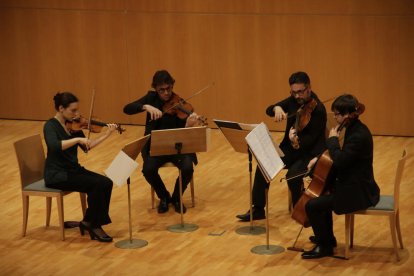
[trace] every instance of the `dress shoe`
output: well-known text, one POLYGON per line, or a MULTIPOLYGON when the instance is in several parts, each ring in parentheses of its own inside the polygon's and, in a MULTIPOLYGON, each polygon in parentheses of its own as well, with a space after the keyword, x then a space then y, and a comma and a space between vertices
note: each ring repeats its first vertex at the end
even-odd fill
POLYGON ((160 199, 160 202, 158 206, 158 213, 166 213, 169 209, 168 205, 169 203, 169 199, 167 198, 162 198, 164 199, 160 199))
MULTIPOLYGON (((309 239, 312 243, 317 244, 319 243, 318 239, 314 236, 310 236, 309 239)), ((332 246, 335 247, 337 247, 337 242, 335 237, 332 243, 332 246)))
MULTIPOLYGON (((174 201, 173 203, 175 210, 176 211, 174 212, 181 213, 180 205, 180 201, 174 201)), ((184 203, 183 206, 183 213, 186 213, 187 208, 184 206, 184 203)))
POLYGON ((302 253, 302 258, 305 259, 315 259, 333 255, 333 248, 331 247, 325 247, 320 245, 316 245, 313 249, 309 251, 304 251, 306 252, 302 253))
POLYGON ((113 238, 106 234, 102 228, 101 227, 95 228, 91 228, 91 225, 89 224, 85 224, 84 222, 80 222, 79 225, 80 232, 83 237, 84 234, 86 230, 89 233, 91 240, 97 240, 101 242, 112 242, 113 238))
MULTIPOLYGON (((253 208, 253 220, 257 220, 264 219, 266 218, 265 213, 263 209, 259 209, 253 208)), ((244 222, 250 221, 250 210, 244 214, 236 215, 237 218, 244 222)))
POLYGON ((80 222, 78 221, 65 221, 64 224, 64 228, 67 229, 79 227, 80 222))

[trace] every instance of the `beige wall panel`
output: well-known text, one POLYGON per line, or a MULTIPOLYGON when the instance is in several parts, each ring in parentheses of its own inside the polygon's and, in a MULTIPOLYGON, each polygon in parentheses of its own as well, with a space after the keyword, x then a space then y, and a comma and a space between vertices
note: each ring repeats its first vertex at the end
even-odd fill
POLYGON ((92 9, 101 10, 124 10, 126 4, 125 0, 2 0, 0 3, 0 7, 28 8, 32 8, 53 9, 85 9, 94 10, 92 9))
POLYGON ((10 85, 4 104, 0 112, 0 118, 44 119, 53 115, 52 97, 58 91, 73 91, 83 103, 82 110, 84 114, 88 112, 92 89, 96 88, 96 101, 95 110, 97 115, 106 120, 124 120, 122 113, 110 111, 121 109, 127 97, 127 72, 125 50, 124 20, 121 14, 110 13, 38 10, 17 10, 4 12, 8 26, 7 38, 1 46, 1 51, 6 58, 7 67, 4 77, 10 85))
POLYGON ((133 0, 128 0, 127 6, 128 10, 146 12, 165 12, 214 13, 228 13, 232 14, 245 13, 273 14, 277 13, 284 14, 336 14, 340 15, 347 14, 375 14, 379 15, 384 14, 413 14, 414 10, 414 1, 410 0, 400 0, 396 1, 390 0, 327 0, 258 0, 254 1, 250 0, 228 0, 224 1, 216 0, 212 1, 198 0, 162 0, 158 1, 150 0, 143 0, 139 1, 133 0))

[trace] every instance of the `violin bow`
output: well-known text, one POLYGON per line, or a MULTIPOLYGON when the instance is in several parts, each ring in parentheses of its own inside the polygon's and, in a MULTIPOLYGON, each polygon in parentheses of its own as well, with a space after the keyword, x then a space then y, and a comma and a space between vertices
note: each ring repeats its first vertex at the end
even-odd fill
MULTIPOLYGON (((213 82, 210 83, 206 86, 196 92, 187 98, 183 100, 186 102, 190 99, 200 94, 214 85, 216 84, 213 82)), ((177 105, 178 107, 178 103, 172 106, 168 109, 163 112, 164 113, 166 113, 170 110, 176 107, 177 105)))
MULTIPOLYGON (((88 132, 87 138, 88 140, 90 139, 91 127, 91 122, 93 111, 95 96, 95 88, 93 88, 92 93, 91 105, 90 106, 88 122, 88 128, 87 126, 88 132)), ((86 154, 88 151, 88 149, 86 149, 86 154)))

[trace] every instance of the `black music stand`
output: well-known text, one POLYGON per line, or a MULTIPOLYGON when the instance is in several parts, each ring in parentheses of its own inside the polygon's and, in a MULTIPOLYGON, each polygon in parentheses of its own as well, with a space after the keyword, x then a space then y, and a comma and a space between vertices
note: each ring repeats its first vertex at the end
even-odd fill
MULTIPOLYGON (((245 137, 250 150, 254 156, 257 162, 257 165, 261 171, 268 185, 284 167, 283 161, 280 158, 279 153, 275 145, 265 124, 261 123, 245 137)), ((265 189, 266 207, 266 244, 253 247, 251 250, 252 253, 264 255, 269 255, 281 253, 285 250, 282 246, 269 244, 269 215, 268 208, 269 204, 268 199, 268 188, 265 189)))
MULTIPOLYGON (((208 149, 210 138, 210 129, 204 126, 205 127, 197 127, 183 128, 160 130, 154 130, 151 134, 151 145, 150 154, 151 156, 170 155, 178 154, 179 155, 189 153, 204 152, 208 149)), ((179 170, 179 181, 180 203, 180 207, 181 223, 169 226, 168 231, 181 233, 194 231, 198 229, 198 225, 192 224, 184 223, 182 196, 182 179, 181 170, 179 170)))
MULTIPOLYGON (((140 248, 145 246, 149 243, 145 240, 137 239, 132 239, 132 230, 131 211, 131 207, 130 184, 130 176, 127 180, 128 202, 129 226, 129 239, 119 241, 115 243, 115 247, 123 249, 131 249, 140 248)), ((148 140, 150 135, 147 135, 126 145, 125 145, 122 151, 132 159, 135 160, 148 140)))
MULTIPOLYGON (((252 154, 250 151, 245 139, 249 132, 253 129, 253 125, 242 124, 235 122, 224 121, 218 120, 214 120, 214 121, 221 131, 227 140, 236 152, 248 154, 249 186, 250 212, 250 214, 253 214, 252 205, 252 154)), ((262 234, 266 232, 265 228, 261 226, 255 226, 253 222, 253 217, 254 216, 250 215, 250 226, 246 226, 240 227, 236 229, 236 233, 243 235, 258 235, 262 234)))

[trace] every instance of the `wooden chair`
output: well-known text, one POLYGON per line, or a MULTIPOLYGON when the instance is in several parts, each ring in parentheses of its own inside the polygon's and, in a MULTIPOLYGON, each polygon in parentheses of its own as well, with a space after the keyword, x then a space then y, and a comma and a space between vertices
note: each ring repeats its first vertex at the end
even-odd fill
POLYGON ((396 235, 397 234, 401 250, 403 248, 403 244, 400 226, 399 211, 399 203, 400 185, 404 169, 404 166, 408 155, 406 150, 404 150, 401 158, 398 162, 394 184, 394 195, 381 195, 380 200, 376 206, 371 207, 366 210, 359 211, 348 214, 345 215, 345 258, 348 258, 349 248, 353 248, 354 224, 354 215, 371 215, 388 216, 390 220, 391 238, 392 238, 394 250, 398 262, 400 259, 399 254, 397 246, 396 235))
MULTIPOLYGON (((192 207, 195 207, 194 192, 194 177, 192 177, 190 183, 191 195, 192 203, 192 207)), ((151 195, 152 209, 156 208, 155 207, 155 192, 152 186, 151 188, 151 195)), ((172 167, 176 168, 176 167, 172 162, 168 162, 161 166, 161 168, 165 168, 172 167)))
MULTIPOLYGON (((65 239, 64 228, 64 219, 63 196, 71 193, 71 191, 64 191, 56 189, 46 188, 43 177, 45 161, 45 157, 42 143, 40 135, 38 134, 20 140, 14 143, 15 150, 20 171, 21 185, 23 204, 23 222, 22 237, 26 235, 29 207, 29 196, 41 196, 46 197, 46 226, 50 225, 51 203, 52 197, 57 198, 57 203, 60 229, 62 241, 65 239)), ((86 194, 80 192, 80 197, 83 215, 85 214, 86 208, 86 194)))

